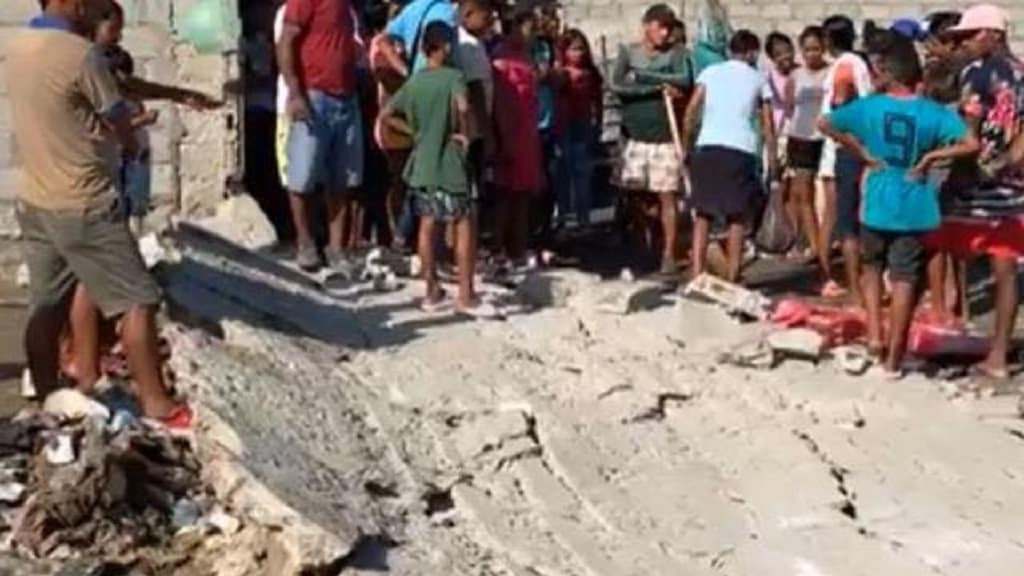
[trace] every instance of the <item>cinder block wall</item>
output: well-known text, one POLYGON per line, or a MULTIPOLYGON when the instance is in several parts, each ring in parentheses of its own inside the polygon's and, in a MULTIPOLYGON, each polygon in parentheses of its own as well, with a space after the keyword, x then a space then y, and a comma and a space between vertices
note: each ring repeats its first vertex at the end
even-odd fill
MULTIPOLYGON (((224 195, 225 183, 239 168, 239 108, 237 102, 228 96, 226 106, 220 111, 199 113, 168 103, 155 103, 151 106, 160 111, 159 123, 150 131, 153 156, 153 194, 154 218, 164 218, 175 212, 198 216, 210 212, 224 195)), ((224 83, 238 76, 238 58, 235 52, 199 56, 192 47, 175 41, 175 15, 183 15, 196 0, 122 0, 128 21, 123 44, 135 57, 137 73, 147 79, 191 87, 222 98, 224 83)), ((18 80, 8 78, 0 61, 0 235, 12 235, 17 232, 13 222, 13 202, 20 179, 17 174, 19 159, 10 126, 10 109, 7 103, 7 85, 18 80)), ((0 60, 6 52, 6 40, 38 12, 38 0, 0 0, 0 60)))
MULTIPOLYGON (((844 2, 833 0, 724 0, 731 19, 735 28, 749 28, 762 35, 775 29, 795 36, 808 24, 819 22, 831 14, 844 13, 859 21, 873 18, 880 26, 902 17, 920 17, 938 10, 961 9, 970 3, 953 0, 851 0, 844 2)), ((657 0, 563 0, 567 24, 583 29, 590 36, 595 52, 599 54, 603 37, 609 57, 613 57, 619 43, 633 41, 639 39, 640 21, 643 10, 657 0)), ((1024 0, 1001 0, 1001 4, 1010 12, 1014 23, 1013 42, 1017 54, 1024 56, 1024 0)), ((691 37, 695 32, 696 7, 698 3, 693 0, 667 0, 687 22, 691 37)))

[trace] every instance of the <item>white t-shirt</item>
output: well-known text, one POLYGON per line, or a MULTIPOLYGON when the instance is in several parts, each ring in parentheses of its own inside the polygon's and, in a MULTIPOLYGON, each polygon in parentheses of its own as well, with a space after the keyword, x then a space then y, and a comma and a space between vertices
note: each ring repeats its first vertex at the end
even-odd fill
POLYGON ((460 26, 458 32, 458 44, 456 48, 456 61, 465 78, 466 84, 477 81, 483 85, 488 113, 491 112, 493 104, 493 91, 494 87, 492 66, 481 40, 460 26))
POLYGON ((766 77, 760 71, 746 63, 736 60, 730 60, 706 68, 695 81, 705 89, 701 127, 696 146, 719 146, 758 155, 759 137, 755 129, 753 120, 763 102, 770 100, 771 94, 766 77))
MULTIPOLYGON (((283 116, 287 115, 287 105, 289 94, 288 88, 283 76, 284 75, 278 74, 277 81, 276 110, 279 116, 283 116)), ((274 25, 274 41, 275 47, 279 42, 283 34, 285 10, 286 6, 284 3, 276 13, 274 25)))

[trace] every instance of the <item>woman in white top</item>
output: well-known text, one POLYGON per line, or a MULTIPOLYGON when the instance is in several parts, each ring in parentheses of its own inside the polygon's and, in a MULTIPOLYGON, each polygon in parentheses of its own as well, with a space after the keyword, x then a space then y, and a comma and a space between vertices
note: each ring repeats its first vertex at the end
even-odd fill
POLYGON ((825 58, 824 32, 820 27, 812 26, 805 29, 799 39, 803 65, 791 73, 785 90, 787 150, 786 154, 788 174, 787 185, 787 209, 794 224, 805 240, 809 251, 800 255, 812 257, 817 254, 818 224, 814 206, 815 179, 820 165, 824 142, 824 138, 817 129, 817 121, 820 116, 825 96, 825 81, 829 66, 825 58))

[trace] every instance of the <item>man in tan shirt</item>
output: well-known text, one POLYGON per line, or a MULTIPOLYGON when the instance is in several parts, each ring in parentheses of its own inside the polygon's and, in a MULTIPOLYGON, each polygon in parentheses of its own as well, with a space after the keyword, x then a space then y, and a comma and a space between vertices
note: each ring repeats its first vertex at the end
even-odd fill
MULTIPOLYGON (((135 145, 126 104, 100 50, 87 39, 97 18, 109 8, 108 0, 49 0, 44 13, 13 38, 7 49, 7 75, 14 131, 24 176, 18 195, 18 216, 23 235, 26 259, 30 270, 32 311, 26 333, 26 352, 34 382, 42 394, 58 387, 58 340, 77 283, 107 318, 121 318, 121 337, 144 414, 171 427, 186 427, 192 422, 188 407, 176 405, 166 392, 159 364, 155 318, 161 292, 143 264, 115 191, 113 165, 118 149, 130 151, 135 145)), ((71 315, 72 332, 94 332, 96 327, 76 324, 90 321, 71 315)))

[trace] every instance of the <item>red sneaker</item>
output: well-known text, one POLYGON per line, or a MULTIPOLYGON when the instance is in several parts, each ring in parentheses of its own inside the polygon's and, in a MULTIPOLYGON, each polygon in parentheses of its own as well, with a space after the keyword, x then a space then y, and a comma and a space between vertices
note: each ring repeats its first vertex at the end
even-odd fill
POLYGON ((164 418, 144 418, 143 422, 152 428, 165 431, 171 434, 186 434, 191 432, 194 422, 194 413, 188 405, 183 403, 178 405, 164 418))

